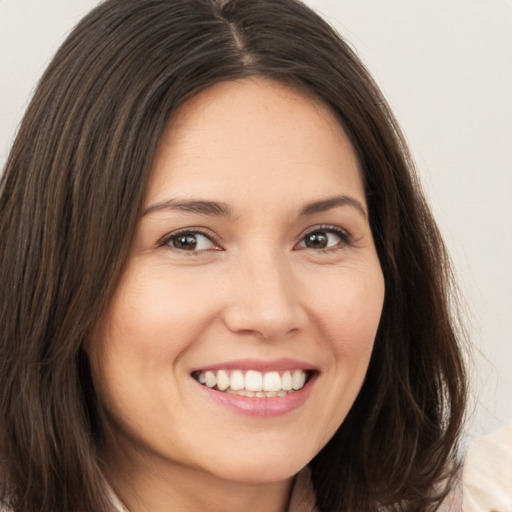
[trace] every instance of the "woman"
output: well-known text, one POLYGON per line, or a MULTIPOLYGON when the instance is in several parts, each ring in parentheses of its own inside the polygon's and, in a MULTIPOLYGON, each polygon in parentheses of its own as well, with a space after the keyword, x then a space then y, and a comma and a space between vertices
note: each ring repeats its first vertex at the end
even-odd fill
POLYGON ((435 510, 450 492, 457 473, 456 448, 465 402, 465 380, 457 333, 449 310, 451 276, 442 241, 418 186, 404 141, 386 103, 357 57, 328 25, 302 4, 293 0, 107 0, 87 16, 69 36, 46 71, 25 116, 6 167, 0 191, 1 397, 2 501, 14 511, 205 510, 305 511, 435 510))

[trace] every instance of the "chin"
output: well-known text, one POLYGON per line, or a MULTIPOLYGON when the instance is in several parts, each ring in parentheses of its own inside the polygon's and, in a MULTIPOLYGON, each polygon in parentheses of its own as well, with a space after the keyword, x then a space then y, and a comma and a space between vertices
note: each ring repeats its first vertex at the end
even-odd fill
POLYGON ((278 467, 270 463, 255 466, 253 465, 241 467, 242 466, 227 468, 222 472, 218 467, 214 475, 223 479, 240 484, 252 485, 276 483, 288 480, 294 477, 297 473, 301 471, 305 465, 301 466, 286 466, 278 467))
POLYGON ((223 479, 238 483, 253 484, 258 484, 276 482, 287 480, 293 477, 305 467, 314 456, 314 454, 309 457, 296 448, 292 450, 276 450, 272 453, 262 452, 255 456, 247 455, 242 458, 236 457, 219 457, 218 464, 214 464, 212 468, 211 473, 223 479), (295 457, 289 454, 296 453, 295 457))

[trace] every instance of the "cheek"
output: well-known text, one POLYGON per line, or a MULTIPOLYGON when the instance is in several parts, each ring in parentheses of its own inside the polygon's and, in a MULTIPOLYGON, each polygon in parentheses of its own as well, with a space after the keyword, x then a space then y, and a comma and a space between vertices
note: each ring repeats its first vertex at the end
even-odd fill
POLYGON ((379 265, 364 272, 352 272, 348 271, 316 288, 314 294, 310 291, 317 323, 324 331, 326 339, 330 340, 331 348, 348 360, 366 355, 371 352, 381 315, 384 297, 384 281, 379 265))
MULTIPOLYGON (((101 323, 101 331, 97 339, 108 340, 113 350, 116 345, 118 350, 124 353, 124 357, 129 357, 131 353, 149 361, 156 353, 174 357, 215 317, 217 304, 208 293, 208 288, 201 279, 195 279, 193 275, 185 279, 175 276, 170 277, 164 270, 157 269, 140 275, 131 274, 118 289, 101 323)), ((152 362, 164 361, 164 358, 158 358, 152 362)))
POLYGON ((315 322, 321 329, 318 344, 318 350, 322 355, 322 379, 321 396, 315 406, 314 419, 325 427, 318 434, 317 446, 321 448, 326 444, 343 422, 356 399, 366 375, 382 310, 384 287, 381 273, 377 271, 371 275, 363 275, 358 278, 353 274, 349 277, 339 280, 335 287, 332 279, 329 287, 329 293, 322 293, 318 288, 311 303, 315 305, 315 322))

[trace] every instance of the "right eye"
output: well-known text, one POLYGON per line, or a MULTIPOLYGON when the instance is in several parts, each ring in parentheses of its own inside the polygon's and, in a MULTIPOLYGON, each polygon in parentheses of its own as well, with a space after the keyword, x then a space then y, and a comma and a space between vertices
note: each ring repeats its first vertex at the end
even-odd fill
POLYGON ((190 252, 197 252, 215 249, 218 247, 216 245, 209 236, 198 231, 188 230, 190 231, 182 231, 178 233, 171 234, 165 238, 161 245, 167 245, 174 249, 190 252))

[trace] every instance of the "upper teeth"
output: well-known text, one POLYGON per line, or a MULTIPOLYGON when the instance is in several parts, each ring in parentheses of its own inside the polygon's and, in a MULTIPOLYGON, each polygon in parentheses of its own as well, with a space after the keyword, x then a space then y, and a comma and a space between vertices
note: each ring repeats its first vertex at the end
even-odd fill
POLYGON ((299 370, 279 372, 278 371, 262 372, 251 370, 245 371, 239 370, 235 370, 201 371, 196 374, 196 378, 200 383, 212 388, 216 386, 218 390, 224 391, 229 389, 233 391, 244 390, 254 392, 262 391, 273 392, 296 390, 301 389, 305 384, 307 375, 305 370, 299 370))

